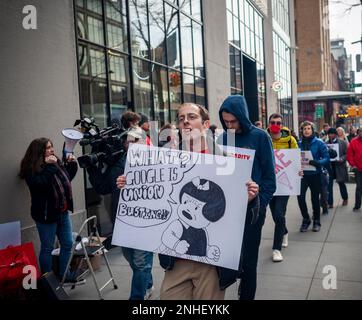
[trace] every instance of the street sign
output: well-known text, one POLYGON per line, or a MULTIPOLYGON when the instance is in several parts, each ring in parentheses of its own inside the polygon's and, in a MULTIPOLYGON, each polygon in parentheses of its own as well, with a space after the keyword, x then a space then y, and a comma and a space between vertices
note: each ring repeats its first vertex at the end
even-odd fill
POLYGON ((316 119, 320 119, 324 117, 324 105, 322 104, 316 104, 315 107, 316 108, 315 111, 315 117, 316 119))
POLYGON ((353 88, 362 87, 362 83, 353 83, 355 84, 350 84, 350 88, 353 88))

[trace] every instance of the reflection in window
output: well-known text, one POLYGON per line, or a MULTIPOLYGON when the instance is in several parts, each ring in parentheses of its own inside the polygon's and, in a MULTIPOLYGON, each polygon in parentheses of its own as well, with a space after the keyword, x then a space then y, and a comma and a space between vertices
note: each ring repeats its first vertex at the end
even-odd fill
POLYGON ((197 104, 206 105, 205 96, 205 80, 201 78, 195 78, 196 99, 196 102, 197 104))
POLYGON ((195 74, 197 76, 205 77, 204 67, 203 48, 202 33, 202 29, 200 25, 196 23, 192 22, 193 30, 193 43, 194 47, 193 48, 194 52, 194 56, 195 74))
POLYGON ((190 75, 184 73, 183 79, 184 97, 184 101, 187 102, 195 102, 195 94, 194 81, 194 77, 190 75))
POLYGON ((181 72, 171 71, 169 73, 170 101, 170 103, 171 121, 175 121, 178 109, 181 104, 182 100, 181 91, 181 72))
POLYGON ((110 55, 109 58, 109 62, 110 66, 109 70, 111 70, 112 71, 110 76, 111 80, 125 83, 127 81, 126 76, 126 74, 125 57, 121 56, 110 55))
POLYGON ((155 120, 160 122, 161 126, 170 121, 169 118, 170 117, 169 112, 168 84, 167 69, 159 66, 154 66, 153 73, 153 82, 154 104, 155 120))
POLYGON ((149 17, 150 37, 150 41, 152 53, 152 57, 153 61, 160 62, 158 63, 166 64, 166 59, 165 36, 165 23, 164 18, 163 5, 162 1, 156 0, 149 0, 149 17))
POLYGON ((192 16, 196 19, 200 21, 201 19, 201 3, 200 1, 202 0, 192 0, 192 16))
POLYGON ((179 40, 178 17, 177 10, 165 3, 166 28, 166 34, 167 54, 168 60, 167 62, 168 66, 180 69, 180 57, 179 40))
POLYGON ((105 65, 105 57, 103 52, 96 50, 92 49, 91 48, 90 53, 91 70, 93 78, 106 78, 105 65))
POLYGON ((88 69, 89 67, 89 60, 88 56, 87 47, 82 45, 79 45, 78 50, 79 62, 79 66, 80 74, 84 75, 88 75, 89 73, 88 69))
POLYGON ((86 28, 84 18, 84 14, 82 13, 77 13, 77 28, 78 36, 85 39, 89 37, 88 36, 86 33, 86 28))
POLYGON ((183 67, 183 71, 192 74, 194 73, 193 57, 192 42, 192 36, 191 19, 182 14, 181 15, 181 22, 180 20, 181 29, 182 59, 183 67))
POLYGON ((90 11, 92 11, 101 15, 102 15, 102 1, 100 0, 86 0, 87 5, 87 9, 90 11))
POLYGON ((149 116, 151 115, 152 102, 151 91, 150 70, 151 64, 145 61, 138 59, 133 59, 134 73, 134 92, 135 102, 134 100, 135 111, 143 113, 149 116))
POLYGON ((103 45, 104 43, 103 28, 103 24, 102 20, 101 20, 88 16, 87 20, 88 22, 88 28, 89 40, 95 43, 103 45))
POLYGON ((132 42, 131 40, 132 50, 132 54, 136 56, 145 58, 149 59, 149 44, 148 29, 147 24, 148 26, 147 13, 147 4, 146 0, 130 0, 129 3, 131 32, 132 36, 132 42))

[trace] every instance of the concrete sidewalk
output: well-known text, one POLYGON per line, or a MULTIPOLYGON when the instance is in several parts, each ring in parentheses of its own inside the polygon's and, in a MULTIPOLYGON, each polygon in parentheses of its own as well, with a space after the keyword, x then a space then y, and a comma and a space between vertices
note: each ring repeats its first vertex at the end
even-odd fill
MULTIPOLYGON (((336 183, 334 189, 335 207, 329 210, 329 214, 321 216, 322 229, 317 233, 310 231, 300 234, 299 229, 302 220, 298 206, 296 197, 290 197, 287 213, 287 225, 289 232, 289 247, 283 249, 284 262, 273 263, 271 259, 274 225, 270 212, 268 211, 263 233, 259 254, 257 299, 296 299, 300 300, 349 299, 362 299, 362 212, 353 212, 355 184, 348 184, 349 200, 348 206, 343 206, 336 183), (335 266, 337 273, 337 289, 323 289, 323 280, 330 272, 327 266, 335 266), (323 274, 324 267, 328 269, 323 274)), ((120 248, 114 248, 108 254, 109 260, 119 288, 114 290, 112 284, 102 291, 105 300, 129 299, 131 270, 123 256, 120 248)), ((71 299, 78 300, 86 300, 99 299, 91 277, 88 275, 86 284, 75 288, 74 290, 66 289, 71 299)), ((159 299, 159 291, 163 276, 163 270, 159 265, 157 256, 155 255, 153 273, 155 289, 152 299, 159 299)), ((237 283, 227 289, 226 299, 233 300, 237 299, 237 283)), ((102 265, 101 270, 95 274, 101 285, 107 280, 106 266, 102 265)), ((308 207, 311 208, 311 203, 308 198, 308 207)))

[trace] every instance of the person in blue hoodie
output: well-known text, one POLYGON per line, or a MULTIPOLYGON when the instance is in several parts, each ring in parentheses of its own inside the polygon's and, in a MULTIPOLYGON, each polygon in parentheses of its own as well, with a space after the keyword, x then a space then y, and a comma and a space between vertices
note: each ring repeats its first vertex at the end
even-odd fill
POLYGON ((311 170, 307 167, 303 170, 304 174, 301 183, 301 192, 298 198, 298 203, 303 219, 302 224, 300 228, 300 232, 306 232, 311 223, 311 219, 309 215, 305 197, 308 188, 310 187, 313 212, 313 231, 318 232, 321 226, 320 219, 320 204, 319 199, 321 192, 321 180, 322 168, 328 166, 330 159, 327 146, 323 141, 315 136, 313 122, 306 121, 301 124, 301 138, 299 145, 301 151, 310 151, 314 159, 309 160, 307 164, 314 167, 316 169, 311 170))
POLYGON ((224 145, 228 145, 255 150, 255 157, 252 170, 252 180, 256 182, 259 186, 259 190, 260 206, 259 215, 254 221, 245 224, 242 252, 241 271, 240 275, 241 279, 239 290, 239 296, 240 300, 253 300, 255 296, 257 280, 257 269, 258 255, 261 238, 262 228, 264 224, 266 212, 266 208, 270 201, 276 189, 275 165, 274 154, 271 141, 267 133, 263 130, 252 125, 249 119, 248 107, 245 98, 240 95, 232 95, 225 100, 219 110, 219 117, 222 125, 225 132, 219 136, 218 143, 224 145), (235 146, 232 139, 229 139, 235 132, 235 146))

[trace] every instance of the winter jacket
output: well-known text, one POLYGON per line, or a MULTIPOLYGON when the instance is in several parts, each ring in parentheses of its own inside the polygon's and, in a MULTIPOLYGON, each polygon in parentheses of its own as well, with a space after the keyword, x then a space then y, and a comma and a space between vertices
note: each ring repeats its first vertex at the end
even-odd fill
POLYGON ((270 201, 276 189, 275 164, 274 154, 270 138, 265 131, 256 127, 250 122, 248 108, 245 98, 239 95, 234 95, 227 98, 222 105, 219 111, 219 117, 225 131, 218 139, 218 144, 227 145, 227 127, 224 122, 222 116, 223 111, 233 114, 239 121, 241 128, 241 133, 235 133, 235 147, 250 149, 255 150, 255 156, 252 171, 252 180, 256 182, 259 186, 260 205, 266 207, 270 201))
MULTIPOLYGON (((56 198, 55 197, 53 184, 55 183, 54 179, 54 175, 59 174, 58 170, 63 170, 70 182, 75 177, 78 167, 77 162, 74 161, 67 163, 63 166, 60 162, 57 164, 46 164, 42 170, 38 173, 32 174, 30 170, 25 176, 25 180, 29 188, 31 196, 31 216, 36 222, 43 223, 53 223, 58 221, 62 212, 60 209, 55 207, 56 198)), ((69 211, 73 211, 73 202, 72 197, 67 197, 66 199, 67 203, 67 208, 69 211)))
POLYGON ((116 216, 117 212, 117 208, 119 200, 120 190, 116 184, 116 180, 119 176, 123 175, 127 158, 127 152, 113 165, 108 167, 103 173, 100 168, 93 166, 86 169, 89 175, 89 180, 91 184, 97 193, 103 195, 111 194, 111 213, 112 223, 114 223, 116 216))
POLYGON ((317 138, 313 136, 308 139, 304 138, 299 142, 299 146, 302 151, 311 151, 313 158, 314 162, 315 160, 317 165, 316 167, 317 171, 304 170, 304 175, 312 175, 321 174, 322 170, 322 167, 327 167, 329 163, 330 159, 327 146, 326 145, 321 139, 317 138))
POLYGON ((347 160, 351 166, 356 168, 360 171, 362 171, 362 139, 358 137, 354 138, 354 140, 353 138, 348 146, 347 153, 347 160))
POLYGON ((339 156, 340 160, 338 161, 331 161, 330 163, 332 176, 336 179, 336 182, 347 182, 349 177, 348 175, 348 171, 346 163, 347 149, 348 145, 346 141, 336 138, 336 140, 334 141, 328 140, 327 143, 329 144, 338 143, 339 147, 339 156))
MULTIPOLYGON (((278 139, 273 139, 272 137, 272 141, 273 149, 294 149, 298 148, 298 146, 297 142, 293 136, 292 136, 290 131, 287 127, 283 127, 281 131, 281 137, 278 139)), ((270 135, 270 132, 268 128, 267 131, 270 135)))

